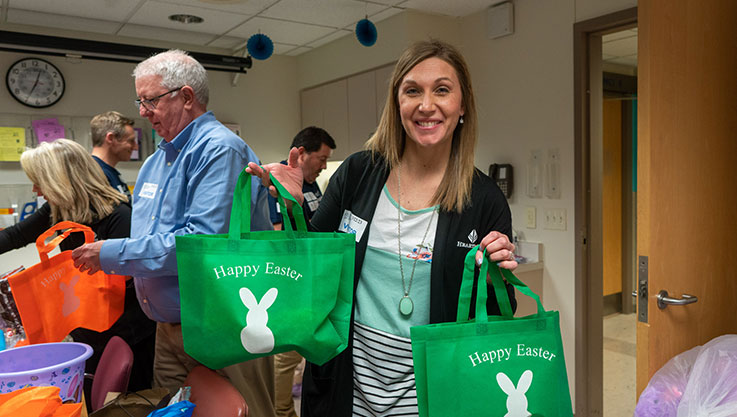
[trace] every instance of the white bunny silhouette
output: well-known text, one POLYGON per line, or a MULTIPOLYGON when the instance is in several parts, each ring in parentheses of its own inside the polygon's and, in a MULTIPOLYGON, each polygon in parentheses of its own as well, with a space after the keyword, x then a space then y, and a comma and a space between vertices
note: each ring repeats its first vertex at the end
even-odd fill
POLYGON ((258 303, 252 292, 247 288, 241 288, 239 292, 242 302, 249 310, 246 317, 246 326, 241 332, 241 341, 243 346, 249 353, 256 354, 270 352, 274 347, 274 337, 272 331, 267 327, 268 317, 267 309, 273 304, 277 297, 278 292, 276 288, 270 288, 258 303))
POLYGON ((499 372, 496 377, 498 383, 500 387, 508 396, 506 404, 507 408, 507 412, 504 417, 527 417, 532 414, 527 410, 528 402, 525 394, 531 385, 533 374, 531 370, 527 370, 522 373, 516 388, 508 376, 502 372, 499 372))
POLYGON ((80 298, 76 296, 74 292, 74 287, 80 279, 80 275, 76 275, 71 278, 68 285, 63 282, 60 282, 59 287, 63 294, 63 300, 62 311, 63 317, 66 317, 73 313, 78 309, 81 304, 80 298))

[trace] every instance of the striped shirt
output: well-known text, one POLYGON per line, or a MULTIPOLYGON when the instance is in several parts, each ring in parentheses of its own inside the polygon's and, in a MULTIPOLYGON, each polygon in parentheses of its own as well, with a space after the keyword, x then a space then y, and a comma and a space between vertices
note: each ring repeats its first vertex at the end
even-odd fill
POLYGON ((353 416, 418 416, 411 346, 410 339, 396 336, 356 323, 354 330, 354 346, 353 351, 354 381, 353 416))
POLYGON ((401 225, 401 256, 404 273, 404 285, 398 262, 397 245, 397 204, 385 187, 379 198, 370 229, 368 246, 356 293, 353 359, 354 370, 353 381, 353 416, 418 416, 411 345, 409 327, 429 324, 430 284, 430 274, 433 246, 438 216, 434 214, 435 207, 414 211, 400 209, 401 225), (403 316, 399 311, 399 302, 406 289, 415 306, 410 316, 403 316))

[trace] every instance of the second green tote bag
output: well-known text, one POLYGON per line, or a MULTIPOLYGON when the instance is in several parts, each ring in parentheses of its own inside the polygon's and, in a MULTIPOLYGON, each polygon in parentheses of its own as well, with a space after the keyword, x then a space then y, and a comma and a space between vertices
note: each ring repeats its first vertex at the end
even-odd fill
POLYGON ((420 417, 451 416, 526 417, 531 416, 572 417, 572 411, 557 311, 545 311, 537 295, 509 271, 490 263, 486 255, 478 276, 475 318, 469 319, 471 296, 474 285, 475 256, 478 246, 468 252, 465 262, 456 323, 440 323, 410 328, 419 412, 420 417), (537 314, 514 319, 502 275, 519 291, 535 299, 537 303, 537 314), (488 316, 486 311, 487 285, 487 269, 502 316, 488 316))
POLYGON ((344 350, 347 344, 352 300, 355 251, 355 236, 350 234, 308 232, 302 209, 287 191, 271 177, 279 192, 279 202, 285 214, 284 196, 294 202, 292 210, 297 224, 297 230, 292 230, 291 222, 285 221, 283 231, 250 231, 251 176, 242 171, 235 189, 228 235, 188 235, 176 237, 176 244, 181 303, 181 318, 185 352, 210 368, 217 369, 254 358, 295 350, 311 362, 321 365, 344 350))

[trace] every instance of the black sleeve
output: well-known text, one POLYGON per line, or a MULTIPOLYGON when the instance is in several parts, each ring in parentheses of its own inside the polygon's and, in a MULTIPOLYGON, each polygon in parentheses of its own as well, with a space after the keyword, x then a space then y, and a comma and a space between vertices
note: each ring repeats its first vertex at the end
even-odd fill
POLYGON ((0 253, 4 253, 14 249, 18 249, 36 241, 40 235, 51 227, 51 210, 48 202, 43 205, 35 212, 20 222, 14 225, 0 231, 0 253))
POLYGON ((125 238, 130 236, 131 214, 131 209, 126 203, 120 203, 111 214, 99 222, 99 226, 94 228, 97 235, 97 240, 104 240, 118 238, 125 238))
POLYGON ((317 210, 309 222, 309 227, 311 231, 328 232, 337 231, 342 216, 341 205, 343 198, 344 185, 350 161, 346 160, 338 168, 330 180, 327 188, 321 200, 317 210))

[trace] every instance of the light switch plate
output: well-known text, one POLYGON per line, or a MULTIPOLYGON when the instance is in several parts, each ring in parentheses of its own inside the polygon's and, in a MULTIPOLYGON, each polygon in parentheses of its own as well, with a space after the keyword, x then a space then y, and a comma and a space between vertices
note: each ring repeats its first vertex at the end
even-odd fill
POLYGON ((550 230, 558 230, 565 231, 567 227, 567 222, 566 209, 560 208, 548 208, 544 210, 544 228, 550 230))
POLYGON ((526 210, 526 227, 529 229, 535 229, 536 227, 536 208, 534 207, 527 207, 526 210))

